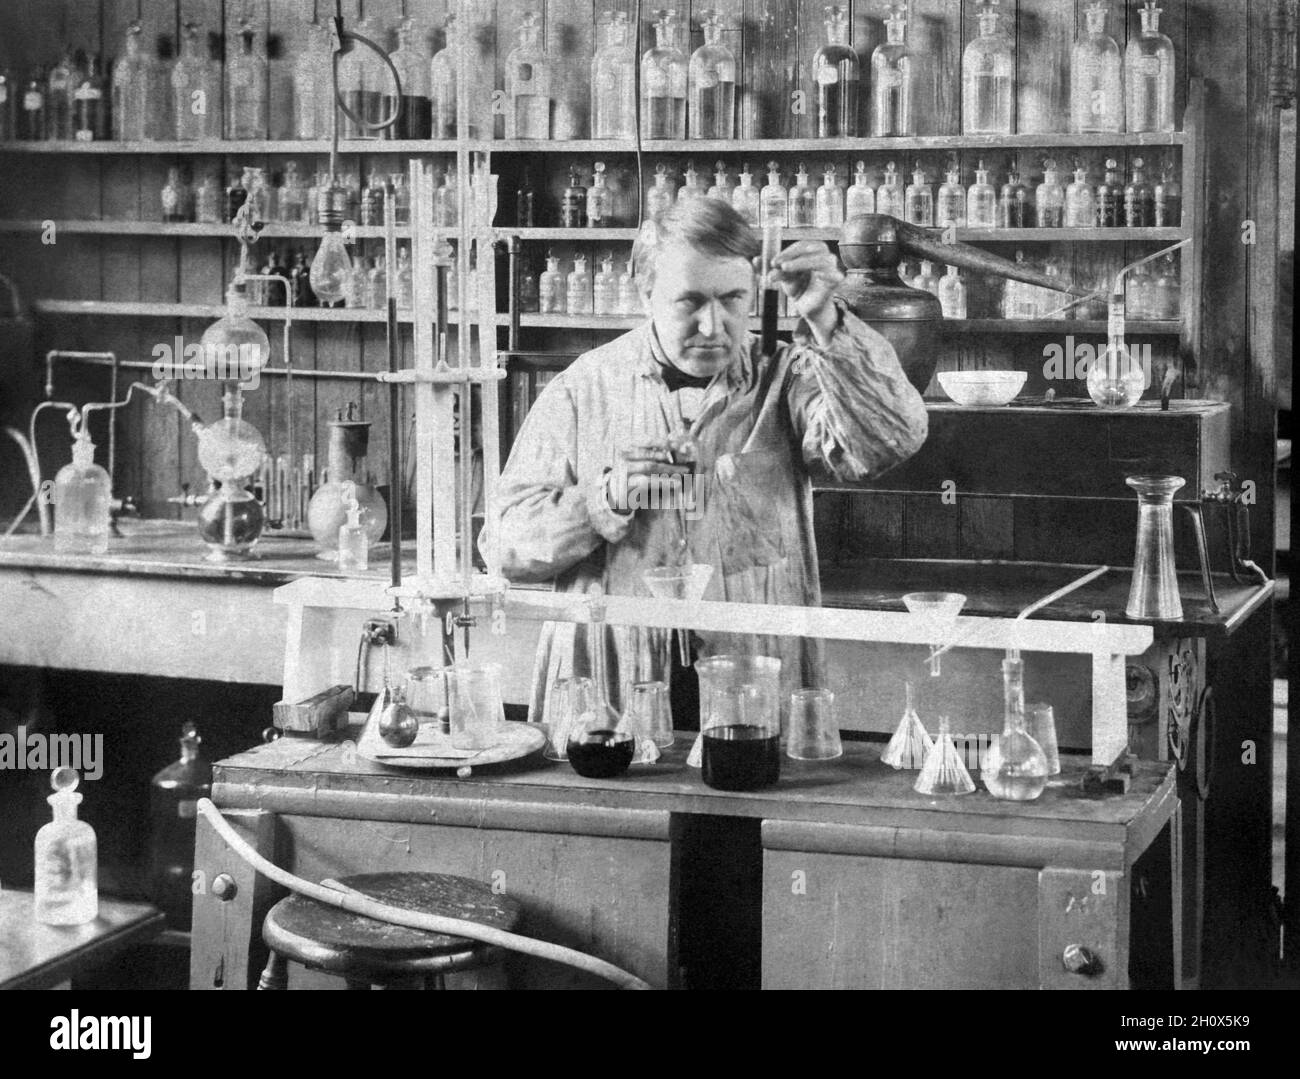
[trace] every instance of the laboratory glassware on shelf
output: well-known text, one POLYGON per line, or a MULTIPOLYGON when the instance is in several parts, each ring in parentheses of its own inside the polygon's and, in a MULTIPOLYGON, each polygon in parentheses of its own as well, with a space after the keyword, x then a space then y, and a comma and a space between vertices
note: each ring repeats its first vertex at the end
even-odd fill
POLYGON ((736 100, 737 66, 735 54, 720 40, 723 28, 721 13, 707 10, 700 13, 705 43, 693 53, 688 64, 689 134, 692 139, 733 139, 736 135, 736 100))
POLYGON ((827 6, 825 24, 826 42, 813 54, 812 75, 816 93, 817 137, 822 138, 856 137, 859 133, 859 112, 860 66, 856 53, 849 44, 849 28, 846 9, 840 6, 827 6))
POLYGON ((877 213, 903 220, 906 214, 905 191, 894 162, 890 160, 887 164, 882 182, 876 191, 877 213))
POLYGON ((875 191, 870 185, 865 162, 860 160, 856 166, 854 182, 846 193, 846 218, 867 214, 874 214, 876 210, 876 198, 875 191))
POLYGON ((676 11, 661 9, 656 12, 655 32, 657 44, 643 55, 641 63, 642 113, 643 136, 649 140, 686 139, 686 110, 689 60, 677 45, 676 11))
POLYGON ((1137 35, 1130 37, 1125 54, 1126 116, 1127 131, 1141 133, 1147 132, 1168 133, 1175 131, 1174 105, 1175 73, 1174 47, 1170 38, 1159 30, 1160 11, 1155 0, 1147 0, 1140 12, 1141 29, 1137 35))
MULTIPOLYGON (((179 56, 172 68, 170 79, 174 120, 174 138, 183 141, 220 138, 223 130, 223 100, 221 86, 221 66, 212 58, 209 41, 199 24, 190 22, 184 26, 179 56)), ((320 91, 327 73, 317 56, 317 72, 311 83, 312 113, 319 111, 314 102, 324 98, 320 91)), ((310 135, 298 133, 299 138, 323 138, 324 131, 317 124, 310 135)), ((300 108, 300 89, 295 75, 295 105, 300 108)))
POLYGON ((54 793, 46 798, 53 811, 53 819, 38 830, 34 845, 34 919, 41 924, 55 926, 75 926, 93 921, 98 917, 97 858, 97 840, 92 826, 77 817, 77 807, 84 797, 75 791, 81 778, 71 767, 58 767, 51 775, 50 782, 54 793))
POLYGON ((1049 159, 1045 163, 1044 180, 1037 186, 1035 200, 1037 226, 1041 228, 1059 228, 1064 226, 1065 214, 1066 193, 1060 182, 1060 177, 1054 160, 1049 159))
POLYGON ((998 193, 990 181, 990 173, 982 159, 976 171, 976 182, 969 187, 967 195, 967 226, 973 228, 992 228, 998 225, 998 193))
POLYGON ((716 162, 714 177, 715 181, 706 192, 706 197, 717 199, 731 205, 733 188, 726 170, 725 162, 721 161, 716 162))
POLYGON ((349 404, 346 413, 341 408, 329 425, 328 464, 321 483, 311 498, 308 508, 308 526, 318 546, 317 558, 326 561, 337 561, 339 529, 348 522, 346 502, 350 493, 359 505, 359 523, 365 528, 370 548, 378 542, 387 525, 387 504, 377 487, 367 465, 370 422, 355 419, 355 404, 349 404))
MULTIPOLYGON (((262 465, 266 452, 265 444, 256 429, 242 419, 242 391, 229 389, 223 396, 223 419, 197 429, 199 459, 215 488, 199 510, 199 533, 209 550, 208 561, 222 562, 247 556, 260 537, 265 521, 262 504, 245 488, 262 465)), ((205 350, 219 347, 214 340, 205 342, 205 350)))
POLYGON ((751 227, 757 227, 759 223, 761 191, 753 185, 753 176, 746 164, 740 174, 739 183, 731 192, 732 205, 751 227))
POLYGON ((251 20, 246 17, 241 22, 235 41, 234 52, 228 59, 226 67, 227 100, 226 105, 227 134, 229 138, 237 140, 257 140, 266 138, 268 121, 267 100, 268 63, 264 48, 260 46, 257 33, 251 20))
POLYGON ((923 168, 918 165, 913 174, 913 182, 905 189, 905 219, 908 223, 926 227, 934 226, 934 201, 933 190, 923 168))
POLYGON ((1065 227, 1074 228, 1089 228, 1097 226, 1097 212, 1093 186, 1089 180, 1087 169, 1080 164, 1075 170, 1073 180, 1066 189, 1064 221, 1065 227))
POLYGON ((506 138, 546 140, 551 134, 552 85, 551 62, 542 44, 542 29, 537 11, 525 11, 522 15, 518 44, 506 58, 505 77, 509 108, 507 113, 506 138))
POLYGON ((905 707, 904 712, 881 758, 881 762, 897 770, 920 770, 934 746, 934 741, 926 730, 915 709, 913 684, 909 681, 905 683, 905 707))
POLYGON ((444 25, 444 47, 431 57, 430 67, 431 132, 434 139, 451 139, 456 137, 457 96, 456 65, 460 39, 459 29, 454 15, 448 15, 444 25))
POLYGON ((293 72, 294 127, 296 138, 306 140, 328 138, 332 133, 332 112, 333 100, 326 88, 332 84, 332 58, 327 27, 315 22, 303 25, 293 72))
POLYGON ((1078 37, 1073 47, 1070 65, 1071 91, 1070 104, 1072 133, 1110 133, 1124 131, 1123 65, 1119 47, 1106 30, 1108 4, 1097 0, 1088 6, 1086 13, 1086 31, 1078 37))
POLYGON ((823 184, 816 190, 816 224, 818 228, 838 228, 842 226, 845 218, 845 194, 838 184, 835 167, 831 164, 824 173, 823 184))
POLYGON ((815 223, 815 194, 809 185, 806 167, 801 162, 796 173, 796 182, 789 192, 788 201, 788 218, 787 223, 789 228, 812 228, 815 223))
POLYGON ((947 171, 945 182, 940 186, 935 205, 935 224, 940 227, 965 227, 967 218, 967 193, 965 187, 961 184, 959 166, 954 162, 947 171))
POLYGON ((965 48, 962 64, 962 129, 966 135, 1010 135, 1013 129, 1014 71, 1014 50, 1010 41, 999 29, 998 0, 986 0, 978 14, 979 34, 965 48))
POLYGON ((906 43, 906 4, 890 4, 890 14, 886 21, 887 41, 876 48, 872 57, 872 81, 873 93, 872 134, 876 137, 910 136, 916 134, 913 104, 913 65, 912 54, 906 43))
MULTIPOLYGON (((431 74, 431 57, 415 21, 408 16, 398 26, 398 47, 390 55, 390 59, 397 72, 401 87, 400 116, 395 124, 385 130, 385 135, 401 140, 423 140, 432 138, 431 74)), ((394 95, 394 86, 390 78, 386 86, 384 116, 395 115, 399 104, 394 95)))
POLYGON ((636 116, 636 57, 633 45, 629 43, 628 13, 619 12, 604 12, 602 26, 603 45, 597 50, 592 62, 591 114, 592 137, 596 139, 626 139, 634 137, 636 116))

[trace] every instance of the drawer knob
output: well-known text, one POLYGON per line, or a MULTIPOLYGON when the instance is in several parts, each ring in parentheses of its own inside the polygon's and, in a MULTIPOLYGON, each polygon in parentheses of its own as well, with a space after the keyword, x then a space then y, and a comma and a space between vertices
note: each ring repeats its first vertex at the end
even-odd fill
POLYGON ((1102 972, 1102 964, 1099 957, 1090 949, 1084 946, 1076 944, 1070 944, 1065 947, 1062 956, 1063 967, 1069 972, 1089 977, 1095 976, 1102 972))
POLYGON ((236 882, 229 874, 221 873, 213 881, 211 890, 213 895, 224 902, 228 902, 236 896, 238 889, 236 882))

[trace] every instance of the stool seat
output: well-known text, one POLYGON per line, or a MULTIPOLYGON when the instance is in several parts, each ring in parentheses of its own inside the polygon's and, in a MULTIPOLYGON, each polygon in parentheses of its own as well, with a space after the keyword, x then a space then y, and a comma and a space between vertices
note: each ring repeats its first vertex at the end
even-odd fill
MULTIPOLYGON (((394 979, 426 977, 485 965, 496 960, 498 948, 465 938, 392 925, 294 894, 274 905, 263 922, 263 939, 272 952, 318 970, 344 975, 348 980, 386 982, 394 979)), ((523 910, 517 901, 496 893, 480 882, 453 875, 404 872, 353 875, 338 882, 379 902, 417 912, 467 920, 511 932, 519 922, 523 910)))

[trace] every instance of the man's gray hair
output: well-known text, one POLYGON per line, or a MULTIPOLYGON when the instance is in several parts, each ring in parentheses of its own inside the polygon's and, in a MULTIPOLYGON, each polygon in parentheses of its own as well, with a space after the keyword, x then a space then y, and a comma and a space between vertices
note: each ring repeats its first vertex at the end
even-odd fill
POLYGON ((732 206, 716 198, 695 198, 675 205, 642 226, 632 250, 633 268, 638 286, 645 293, 653 287, 657 257, 664 247, 673 243, 682 243, 706 254, 719 258, 736 257, 750 262, 761 253, 761 237, 732 206))

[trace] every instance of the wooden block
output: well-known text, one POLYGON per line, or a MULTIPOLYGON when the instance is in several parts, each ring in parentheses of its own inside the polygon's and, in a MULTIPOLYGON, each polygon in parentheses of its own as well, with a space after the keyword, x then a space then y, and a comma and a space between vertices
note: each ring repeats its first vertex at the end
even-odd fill
POLYGON ((306 699, 294 702, 283 700, 273 704, 273 717, 276 726, 283 730, 323 737, 335 730, 346 727, 348 709, 355 697, 355 690, 349 685, 334 685, 306 699))

